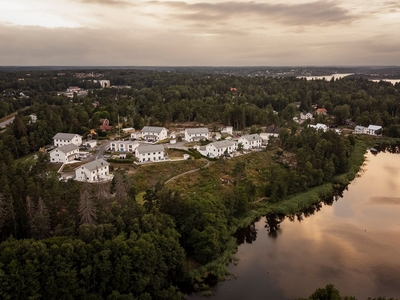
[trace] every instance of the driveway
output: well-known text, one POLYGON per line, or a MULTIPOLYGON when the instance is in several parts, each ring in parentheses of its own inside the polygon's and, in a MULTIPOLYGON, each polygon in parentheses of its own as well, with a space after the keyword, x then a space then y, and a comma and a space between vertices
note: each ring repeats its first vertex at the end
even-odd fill
POLYGON ((13 118, 10 118, 2 122, 0 122, 0 128, 5 128, 6 126, 14 121, 15 117, 11 117, 13 118))

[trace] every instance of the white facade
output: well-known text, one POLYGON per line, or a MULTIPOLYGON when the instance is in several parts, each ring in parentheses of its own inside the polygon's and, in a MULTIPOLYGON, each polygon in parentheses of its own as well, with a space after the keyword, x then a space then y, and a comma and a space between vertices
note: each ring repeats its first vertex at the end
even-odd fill
POLYGON ((30 120, 31 123, 36 123, 37 121, 37 115, 35 114, 31 114, 30 116, 29 114, 30 120))
POLYGON ((107 181, 112 179, 112 177, 109 173, 109 163, 107 162, 103 159, 99 159, 94 161, 93 161, 83 165, 75 169, 75 180, 79 181, 88 182, 92 182, 107 181))
POLYGON ((226 134, 233 135, 233 127, 231 126, 227 126, 223 128, 222 127, 221 134, 226 134))
POLYGON ((320 123, 315 124, 317 125, 308 125, 308 127, 313 128, 317 130, 321 130, 325 132, 328 130, 328 126, 324 124, 320 123))
POLYGON ((135 152, 136 148, 140 145, 138 142, 128 141, 112 141, 111 140, 109 149, 112 151, 121 152, 135 152))
POLYGON ((142 130, 142 138, 147 140, 154 141, 158 141, 166 139, 168 136, 168 132, 166 128, 164 127, 160 127, 144 126, 142 130))
POLYGON ((209 144, 206 147, 206 152, 209 157, 219 157, 227 153, 231 155, 236 151, 237 147, 237 143, 233 141, 229 141, 225 140, 224 141, 220 141, 209 144))
POLYGON ((111 86, 110 84, 110 80, 100 80, 97 82, 99 82, 102 88, 110 88, 111 86))
POLYGON ((354 134, 366 134, 366 132, 367 128, 363 126, 358 125, 355 127, 354 134))
POLYGON ((203 140, 208 140, 209 138, 209 133, 208 128, 186 128, 184 132, 185 135, 184 140, 188 142, 191 142, 203 140))
POLYGON ((50 151, 50 162, 55 163, 63 163, 68 162, 73 160, 79 156, 79 147, 74 144, 71 144, 63 146, 57 148, 50 151))
POLYGON ((313 116, 310 112, 306 113, 301 112, 300 115, 300 119, 302 120, 313 119, 313 116))
POLYGON ((97 141, 95 140, 89 140, 91 141, 87 141, 83 144, 85 144, 85 146, 87 146, 91 148, 93 148, 97 146, 97 141))
POLYGON ((252 149, 255 148, 260 148, 262 143, 262 138, 257 134, 252 134, 250 135, 246 135, 239 138, 238 143, 239 145, 240 143, 243 145, 243 149, 246 150, 252 149))
POLYGON ((130 135, 131 140, 133 140, 141 138, 141 132, 132 132, 130 135))
POLYGON ((135 152, 136 160, 141 163, 145 162, 149 162, 162 161, 165 159, 165 150, 163 146, 161 145, 143 145, 143 144, 136 148, 135 152))
POLYGON ((366 133, 370 135, 377 136, 381 136, 382 134, 382 127, 377 125, 369 125, 367 129, 366 128, 366 133))
POLYGON ((82 144, 82 136, 78 135, 79 134, 63 133, 58 133, 53 137, 54 145, 57 147, 64 146, 72 143, 78 146, 81 146, 82 144))

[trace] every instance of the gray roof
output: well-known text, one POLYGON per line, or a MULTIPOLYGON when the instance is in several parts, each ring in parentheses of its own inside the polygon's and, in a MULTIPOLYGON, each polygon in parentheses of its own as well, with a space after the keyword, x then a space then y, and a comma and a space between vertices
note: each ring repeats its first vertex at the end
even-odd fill
POLYGON ((215 142, 214 142, 209 145, 213 145, 216 149, 217 147, 217 149, 222 148, 234 146, 234 143, 230 141, 226 140, 221 141, 215 142))
POLYGON ((281 128, 277 126, 273 127, 275 126, 270 126, 266 128, 265 132, 268 133, 272 133, 279 134, 281 130, 281 128))
POLYGON ((249 141, 259 140, 263 140, 262 139, 259 134, 250 134, 252 135, 247 135, 243 136, 243 138, 249 141))
POLYGON ((52 138, 55 139, 70 140, 74 138, 74 137, 78 135, 79 136, 78 134, 70 133, 58 133, 52 138))
POLYGON ((156 152, 162 152, 164 151, 164 147, 161 145, 142 145, 137 148, 136 147, 136 152, 137 150, 139 154, 145 153, 156 152))
POLYGON ((67 153, 78 149, 80 148, 76 145, 71 143, 72 144, 68 144, 57 148, 53 150, 52 151, 52 152, 56 150, 58 150, 64 153, 67 153))
POLYGON ((366 129, 366 127, 359 125, 358 124, 355 128, 356 130, 359 129, 357 130, 362 130, 366 129))
POLYGON ((108 162, 101 158, 96 160, 95 160, 80 166, 74 170, 81 168, 85 168, 89 170, 89 171, 93 171, 104 166, 108 166, 109 164, 108 162))
POLYGON ((370 130, 378 130, 382 129, 382 127, 378 125, 369 125, 368 128, 370 130))
POLYGON ((189 134, 208 134, 209 132, 208 128, 187 128, 186 131, 189 134))
POLYGON ((142 128, 142 132, 158 133, 159 133, 165 128, 163 127, 155 127, 149 126, 145 126, 142 128))

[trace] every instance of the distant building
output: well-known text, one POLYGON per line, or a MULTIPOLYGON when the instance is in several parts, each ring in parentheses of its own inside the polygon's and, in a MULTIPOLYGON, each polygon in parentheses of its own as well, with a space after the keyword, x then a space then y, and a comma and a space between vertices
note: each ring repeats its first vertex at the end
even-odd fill
POLYGON ((262 143, 262 139, 259 134, 252 134, 250 135, 245 135, 239 138, 238 143, 239 145, 240 143, 243 145, 243 149, 245 150, 249 150, 255 148, 260 148, 262 143))
POLYGON ((64 145, 50 151, 50 162, 55 163, 63 163, 67 162, 72 161, 78 157, 79 155, 79 148, 77 145, 73 144, 67 144, 69 145, 64 145))
POLYGON ((219 157, 226 154, 231 155, 236 151, 237 147, 237 143, 233 141, 225 140, 222 141, 214 142, 206 146, 206 152, 209 157, 219 157))
POLYGON ((301 112, 300 115, 300 120, 305 120, 309 119, 312 120, 313 118, 313 114, 309 112, 301 112))
POLYGON ((369 125, 367 129, 366 128, 366 133, 369 135, 377 136, 381 136, 382 134, 382 126, 374 125, 369 125))
POLYGON ((208 128, 187 128, 184 133, 185 135, 184 140, 188 142, 191 142, 203 140, 208 140, 209 138, 209 132, 208 128))
POLYGON ((75 169, 75 180, 85 182, 89 182, 91 183, 96 182, 107 181, 111 180, 113 176, 109 172, 109 163, 102 159, 98 159, 85 164, 75 169))
POLYGON ((226 134, 233 135, 233 127, 231 126, 227 126, 223 128, 222 127, 221 134, 226 134))
POLYGON ((79 146, 82 144, 82 136, 78 135, 79 134, 67 133, 57 133, 53 138, 54 146, 58 147, 66 145, 71 144, 71 143, 76 145, 79 146))
POLYGON ((324 108, 318 108, 316 111, 317 114, 321 114, 326 115, 327 114, 327 110, 324 108))
POLYGON ((151 141, 158 141, 166 139, 168 136, 168 132, 166 128, 164 127, 160 127, 146 126, 142 128, 142 138, 151 141))
POLYGON ((29 115, 30 119, 30 123, 36 123, 37 121, 37 115, 35 114, 31 114, 29 115))
POLYGON ((99 82, 102 88, 110 88, 111 86, 110 84, 110 80, 100 80, 97 82, 99 82))
POLYGON ((266 127, 265 134, 261 134, 259 135, 263 137, 264 135, 266 138, 266 140, 268 140, 272 137, 279 137, 279 136, 281 129, 280 127, 274 125, 266 127))
POLYGON ((135 152, 136 148, 139 147, 140 144, 138 142, 128 141, 111 141, 110 144, 110 149, 111 151, 122 152, 131 152, 131 153, 135 152))
POLYGON ((354 134, 366 134, 366 132, 367 128, 363 126, 359 125, 357 125, 354 130, 354 134))
POLYGON ((325 132, 328 130, 328 126, 326 124, 318 123, 315 125, 308 125, 308 127, 313 128, 317 130, 321 130, 325 132))
POLYGON ((165 150, 163 146, 161 145, 143 145, 143 144, 136 148, 135 152, 136 160, 139 162, 150 162, 163 161, 165 158, 165 150))
POLYGON ((100 119, 99 121, 101 125, 100 124, 99 129, 104 131, 108 131, 112 130, 113 126, 108 125, 110 124, 110 123, 108 119, 100 119))

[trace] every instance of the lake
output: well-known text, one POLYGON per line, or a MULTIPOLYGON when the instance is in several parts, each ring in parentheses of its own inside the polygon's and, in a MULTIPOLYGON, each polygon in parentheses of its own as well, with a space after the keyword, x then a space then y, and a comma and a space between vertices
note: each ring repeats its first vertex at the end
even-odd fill
MULTIPOLYGON (((236 255, 239 260, 236 266, 232 264, 228 268, 234 276, 216 287, 215 294, 210 300, 228 299, 232 300, 247 299, 295 299, 299 297, 307 297, 317 289, 331 283, 340 290, 341 295, 350 295, 362 299, 381 296, 392 297, 400 297, 400 158, 398 148, 390 148, 394 155, 386 150, 375 155, 367 153, 365 165, 359 175, 338 198, 330 200, 331 204, 320 204, 302 214, 289 218, 275 215, 262 218, 251 226, 237 233, 238 242, 243 242, 239 247, 236 255)), ((189 299, 205 299, 198 295, 190 295, 189 299)))
POLYGON ((381 79, 377 80, 372 80, 373 82, 377 82, 384 81, 392 83, 394 86, 396 83, 400 83, 400 79, 381 79))
POLYGON ((300 76, 296 78, 306 78, 308 80, 320 80, 325 79, 326 81, 330 81, 333 77, 335 80, 338 79, 343 78, 349 76, 349 75, 353 75, 355 73, 345 73, 341 74, 336 74, 320 76, 300 76))

